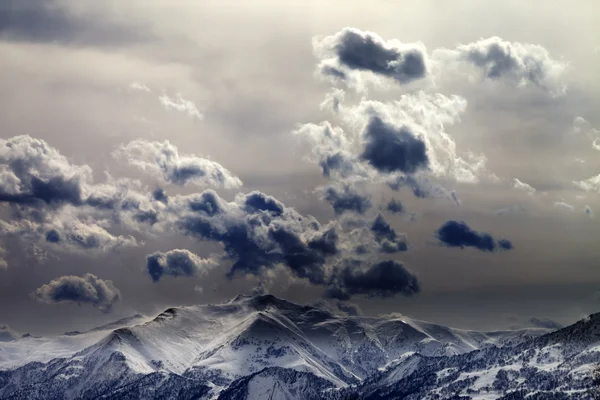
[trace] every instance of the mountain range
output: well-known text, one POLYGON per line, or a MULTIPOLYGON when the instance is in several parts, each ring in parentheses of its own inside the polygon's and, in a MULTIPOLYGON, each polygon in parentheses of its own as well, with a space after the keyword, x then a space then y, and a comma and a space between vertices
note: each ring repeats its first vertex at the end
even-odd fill
POLYGON ((593 399, 593 371, 600 358, 600 314, 594 314, 586 319, 556 331, 540 328, 486 332, 457 329, 403 317, 366 317, 336 312, 323 305, 300 305, 270 295, 239 296, 223 304, 170 308, 153 318, 137 315, 85 332, 71 332, 52 338, 20 336, 7 328, 0 341, 0 399, 332 399, 593 399))

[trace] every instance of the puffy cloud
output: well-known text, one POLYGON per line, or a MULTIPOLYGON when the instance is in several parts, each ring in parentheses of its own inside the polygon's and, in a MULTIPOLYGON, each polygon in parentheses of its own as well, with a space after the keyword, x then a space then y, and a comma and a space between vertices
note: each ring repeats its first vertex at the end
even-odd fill
POLYGON ((425 77, 428 73, 428 64, 425 46, 421 43, 402 43, 397 40, 384 41, 377 33, 362 31, 355 28, 345 28, 333 35, 313 38, 313 49, 320 61, 318 68, 321 74, 342 81, 354 80, 360 83, 361 73, 371 74, 367 79, 377 76, 389 78, 400 84, 406 84, 425 77))
POLYGON ((325 260, 335 250, 335 235, 329 235, 326 240, 322 236, 326 233, 314 218, 301 216, 296 210, 286 207, 271 197, 258 192, 237 196, 233 202, 225 202, 211 189, 198 194, 171 197, 167 209, 171 227, 184 234, 204 240, 216 241, 222 244, 228 257, 235 260, 229 275, 233 276, 237 272, 259 275, 263 268, 272 268, 278 264, 285 264, 295 276, 306 279, 316 284, 323 284, 325 260), (332 243, 325 244, 324 240, 332 243))
POLYGON ((467 183, 474 183, 484 180, 495 182, 499 179, 486 168, 486 158, 483 154, 477 155, 470 152, 458 153, 454 139, 445 131, 445 127, 458 122, 461 114, 465 111, 467 103, 463 97, 420 92, 403 95, 398 101, 386 102, 363 100, 353 106, 337 105, 338 115, 346 130, 332 126, 326 122, 319 124, 305 124, 295 132, 309 140, 312 145, 312 161, 320 165, 325 176, 336 180, 355 181, 388 182, 392 187, 411 186, 419 197, 452 197, 450 192, 429 181, 428 177, 449 179, 467 183), (422 185, 418 182, 427 182, 422 185))
POLYGON ((407 250, 406 236, 395 232, 381 215, 371 222, 352 214, 323 226, 312 217, 299 214, 295 209, 287 207, 275 198, 256 191, 246 194, 238 194, 232 202, 223 201, 212 189, 186 196, 178 195, 170 197, 160 224, 162 229, 173 230, 187 236, 219 243, 223 246, 226 258, 234 260, 228 275, 232 279, 237 273, 261 276, 281 265, 295 278, 305 279, 313 285, 328 285, 336 272, 333 266, 350 258, 356 263, 372 264, 380 254, 407 250))
POLYGON ((481 71, 484 78, 495 80, 501 80, 519 86, 536 85, 556 95, 564 93, 566 89, 562 81, 563 76, 568 66, 565 62, 552 58, 549 52, 542 46, 524 43, 506 41, 495 36, 485 39, 481 39, 472 43, 459 45, 454 49, 436 49, 431 56, 436 62, 440 63, 440 68, 448 68, 448 63, 459 62, 468 63, 481 71))
POLYGON ((364 90, 367 83, 380 84, 378 78, 389 78, 400 84, 406 84, 424 78, 430 74, 443 76, 451 71, 464 72, 464 66, 468 65, 479 71, 485 79, 505 81, 518 87, 532 85, 540 87, 554 95, 564 94, 566 87, 562 80, 569 66, 565 61, 554 59, 544 47, 526 43, 510 42, 496 36, 457 46, 453 49, 441 48, 434 50, 430 61, 426 49, 422 43, 403 43, 395 39, 386 41, 375 33, 352 28, 345 28, 333 35, 314 37, 313 42, 313 50, 319 60, 318 69, 319 73, 335 82, 343 82, 358 90, 364 90))
POLYGON ((80 166, 71 164, 60 152, 43 141, 26 136, 17 136, 6 140, 0 140, 0 201, 10 204, 12 219, 8 222, 0 220, 0 234, 11 235, 20 239, 36 241, 35 245, 43 244, 49 248, 65 251, 108 251, 139 244, 134 237, 127 235, 116 235, 108 231, 112 225, 121 224, 120 228, 139 230, 141 225, 146 226, 158 223, 158 212, 164 205, 151 197, 142 186, 140 182, 126 179, 114 179, 108 175, 104 184, 93 183, 91 170, 87 165, 80 166))
MULTIPOLYGON (((440 94, 431 94, 423 92, 413 94, 403 95, 400 100, 385 103, 376 101, 363 100, 355 107, 342 108, 341 114, 346 121, 351 124, 362 124, 364 128, 363 133, 369 133, 368 129, 374 118, 381 120, 387 125, 394 126, 396 130, 407 130, 416 138, 423 142, 428 162, 426 164, 420 152, 414 153, 418 156, 412 159, 417 162, 408 164, 414 167, 402 168, 384 168, 381 170, 391 172, 397 170, 407 173, 412 173, 426 166, 428 171, 437 177, 448 178, 467 183, 474 183, 482 179, 495 180, 494 176, 487 171, 485 166, 486 158, 482 155, 476 155, 468 151, 459 156, 454 139, 445 131, 445 127, 456 123, 460 120, 460 116, 466 109, 467 103, 465 99, 459 96, 447 96, 440 94)), ((420 145, 412 148, 419 149, 420 145)))
POLYGON ((559 208, 570 211, 573 211, 574 209, 575 208, 571 205, 567 203, 561 201, 557 201, 553 203, 554 207, 559 208))
POLYGON ((154 282, 158 282, 163 276, 172 276, 176 277, 183 276, 200 276, 205 274, 217 265, 216 261, 212 259, 203 259, 185 249, 176 249, 166 252, 156 252, 147 256, 147 269, 148 273, 154 282))
POLYGON ((63 276, 53 280, 37 289, 32 295, 36 299, 41 302, 49 304, 70 303, 85 304, 89 304, 104 312, 109 312, 116 303, 120 300, 121 296, 120 292, 113 284, 111 280, 103 280, 91 274, 88 273, 81 277, 77 276, 63 276))
POLYGON ((573 184, 578 188, 582 190, 592 192, 596 192, 600 193, 600 174, 584 180, 578 181, 573 181, 573 184))
POLYGON ((140 138, 118 148, 113 154, 117 158, 126 160, 130 164, 150 173, 162 175, 165 181, 179 185, 194 184, 202 186, 221 186, 227 188, 233 188, 241 186, 242 182, 229 171, 214 161, 192 155, 180 155, 177 148, 168 141, 160 142, 155 141, 151 142, 140 138))
POLYGON ((535 188, 528 184, 523 182, 516 178, 513 178, 513 188, 517 190, 522 191, 532 196, 535 194, 536 190, 535 188))
POLYGON ((184 99, 179 93, 176 99, 171 98, 165 94, 164 94, 159 97, 160 103, 167 109, 171 109, 187 114, 189 117, 198 119, 199 120, 203 120, 204 116, 198 109, 196 105, 191 101, 184 99))
POLYGON ((80 205, 83 200, 83 186, 92 182, 92 170, 87 166, 78 166, 70 164, 66 158, 44 141, 25 135, 0 140, 0 201, 11 203, 56 206, 67 204, 80 205))
POLYGON ((400 201, 395 199, 391 199, 387 204, 386 206, 386 210, 392 213, 396 214, 405 212, 405 209, 403 205, 400 201))
POLYGON ((355 187, 347 184, 332 184, 321 189, 322 198, 331 204, 336 214, 339 215, 348 211, 355 212, 359 214, 363 214, 372 207, 371 195, 359 193, 355 187))
POLYGON ((139 244, 133 236, 114 235, 109 232, 103 227, 93 222, 84 223, 77 219, 73 218, 57 219, 52 222, 39 227, 45 230, 45 239, 49 244, 60 247, 62 250, 73 251, 85 251, 90 250, 111 251, 126 247, 133 247, 139 244))
POLYGON ((468 226, 465 222, 450 220, 443 224, 437 232, 437 236, 441 243, 449 247, 473 247, 479 250, 493 252, 498 247, 505 250, 509 250, 513 248, 512 244, 509 240, 503 239, 496 241, 489 233, 475 231, 468 226))
POLYGON ((339 271, 335 274, 330 287, 326 293, 327 296, 341 300, 347 300, 354 295, 366 295, 370 297, 376 296, 381 297, 390 297, 400 294, 407 296, 412 296, 420 291, 420 285, 416 276, 401 263, 393 260, 381 261, 376 263, 369 267, 365 268, 359 263, 348 260, 343 266, 339 267, 339 271))

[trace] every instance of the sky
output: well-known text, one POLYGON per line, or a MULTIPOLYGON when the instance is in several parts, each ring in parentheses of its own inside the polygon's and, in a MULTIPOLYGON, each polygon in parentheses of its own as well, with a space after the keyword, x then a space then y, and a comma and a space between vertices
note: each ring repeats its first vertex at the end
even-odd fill
POLYGON ((424 1, 413 4, 387 1, 201 1, 133 0, 129 1, 13 0, 0 3, 0 222, 0 322, 20 332, 52 334, 89 328, 140 312, 150 316, 172 306, 225 302, 239 294, 270 293, 300 303, 327 302, 344 310, 356 306, 366 315, 400 314, 437 323, 472 329, 501 329, 573 323, 600 308, 600 77, 600 4, 595 1, 424 1))

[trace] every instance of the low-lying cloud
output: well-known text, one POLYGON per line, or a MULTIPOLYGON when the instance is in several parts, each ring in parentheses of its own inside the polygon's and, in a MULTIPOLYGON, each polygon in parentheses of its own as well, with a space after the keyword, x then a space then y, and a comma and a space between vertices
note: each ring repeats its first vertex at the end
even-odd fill
POLYGON ((109 312, 116 303, 120 300, 121 296, 120 291, 114 286, 112 281, 108 280, 103 280, 92 274, 87 273, 81 277, 77 276, 63 276, 55 279, 39 288, 32 294, 35 299, 43 303, 50 304, 72 303, 79 304, 89 304, 103 312, 109 312))

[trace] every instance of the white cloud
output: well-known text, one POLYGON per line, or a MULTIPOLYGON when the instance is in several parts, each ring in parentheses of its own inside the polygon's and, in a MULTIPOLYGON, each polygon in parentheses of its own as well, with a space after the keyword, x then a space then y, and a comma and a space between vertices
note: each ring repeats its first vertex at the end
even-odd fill
POLYGON ((584 180, 578 181, 573 181, 576 187, 577 187, 582 190, 590 192, 596 192, 600 193, 600 174, 584 180))
POLYGON ((535 188, 528 184, 523 182, 516 178, 513 178, 513 188, 517 190, 523 191, 532 196, 535 194, 536 190, 535 188))
POLYGON ((180 185, 193 184, 201 186, 235 188, 242 185, 241 180, 236 176, 216 162, 193 155, 180 155, 178 149, 168 141, 161 142, 155 141, 151 142, 143 139, 137 139, 119 147, 113 154, 114 157, 125 160, 130 164, 149 173, 161 175, 164 181, 180 185))
POLYGON ((563 209, 570 211, 573 211, 574 209, 575 208, 571 205, 567 203, 561 201, 558 201, 554 202, 554 207, 555 207, 563 209))
POLYGON ((141 91, 149 93, 151 92, 151 89, 145 85, 136 81, 134 82, 132 82, 129 86, 130 89, 134 90, 141 91))
POLYGON ((192 101, 184 99, 179 93, 176 99, 171 98, 165 94, 164 94, 159 97, 160 103, 167 109, 172 109, 186 114, 191 117, 199 120, 203 120, 204 116, 198 109, 196 105, 192 101))

